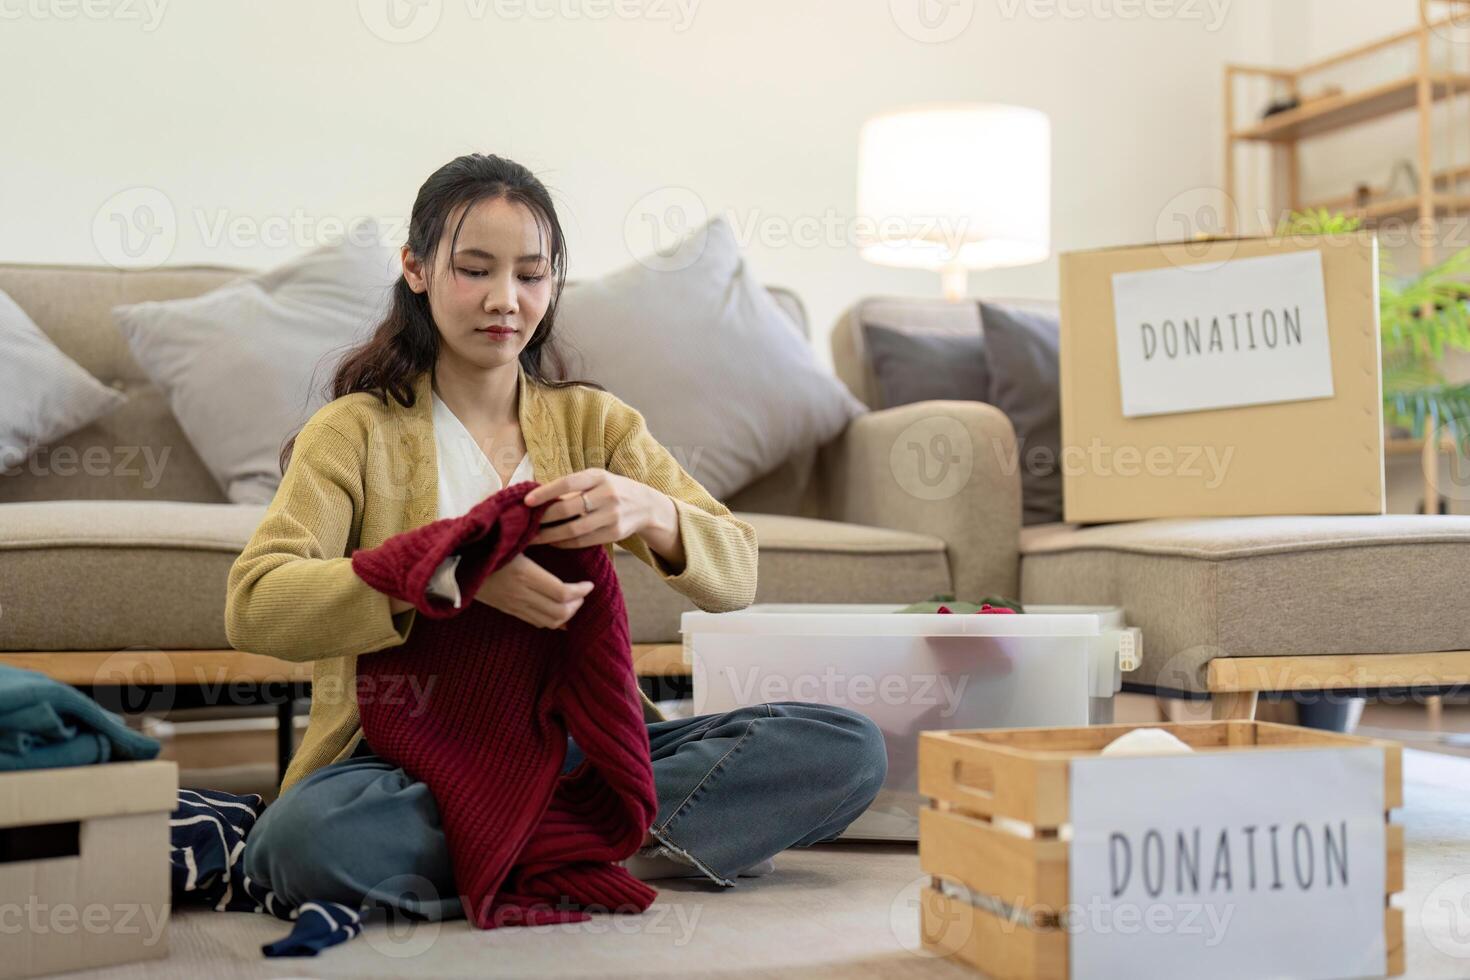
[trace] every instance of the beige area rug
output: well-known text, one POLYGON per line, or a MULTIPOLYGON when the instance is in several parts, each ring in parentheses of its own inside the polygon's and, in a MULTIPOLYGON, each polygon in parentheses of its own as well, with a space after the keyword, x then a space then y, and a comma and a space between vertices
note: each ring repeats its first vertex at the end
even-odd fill
MULTIPOLYGON (((475 932, 462 921, 390 929, 385 922, 370 924, 361 937, 311 959, 265 960, 259 946, 287 933, 286 923, 261 915, 182 910, 169 923, 170 957, 132 966, 68 975, 77 978, 164 978, 224 980, 239 977, 614 977, 756 975, 859 978, 975 976, 958 964, 925 956, 918 948, 916 894, 922 878, 913 845, 836 844, 785 852, 776 858, 777 873, 724 890, 692 880, 658 881, 659 898, 650 911, 638 917, 599 917, 586 924, 475 932)), ((1470 975, 1470 759, 1408 750, 1405 754, 1405 808, 1398 817, 1407 827, 1406 926, 1409 978, 1464 978, 1470 975)))

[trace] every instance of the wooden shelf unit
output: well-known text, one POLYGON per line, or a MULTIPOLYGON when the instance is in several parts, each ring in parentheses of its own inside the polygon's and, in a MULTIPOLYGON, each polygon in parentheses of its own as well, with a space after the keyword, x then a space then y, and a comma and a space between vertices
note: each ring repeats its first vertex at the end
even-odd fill
MULTIPOLYGON (((1325 209, 1359 217, 1369 226, 1396 220, 1418 222, 1413 238, 1419 243, 1421 269, 1436 263, 1437 220, 1454 215, 1470 215, 1470 163, 1435 168, 1432 109, 1470 94, 1470 71, 1442 70, 1433 69, 1433 45, 1453 43, 1443 32, 1470 26, 1470 0, 1419 0, 1417 26, 1293 69, 1234 64, 1224 67, 1225 193, 1224 221, 1226 234, 1237 234, 1237 150, 1247 144, 1268 146, 1285 176, 1284 211, 1325 209), (1393 194, 1390 189, 1363 184, 1359 193, 1303 201, 1298 146, 1303 140, 1339 132, 1412 109, 1418 113, 1417 145, 1412 149, 1419 181, 1415 193, 1393 194), (1342 69, 1385 50, 1414 43, 1416 71, 1408 75, 1363 88, 1312 98, 1308 89, 1312 79, 1328 69, 1342 69), (1236 86, 1244 79, 1266 79, 1280 96, 1307 97, 1298 107, 1245 123, 1238 122, 1237 109, 1243 104, 1236 86)), ((1420 455, 1427 514, 1438 513, 1440 454, 1458 451, 1450 440, 1434 444, 1419 440, 1389 440, 1385 447, 1388 456, 1420 455)), ((1466 126, 1470 128, 1470 98, 1465 98, 1466 126)))
MULTIPOLYGON (((1360 91, 1323 97, 1293 109, 1274 114, 1247 128, 1235 131, 1232 135, 1235 140, 1286 142, 1324 134, 1370 121, 1417 106, 1418 80, 1412 75, 1360 91)), ((1431 99, 1435 102, 1470 90, 1470 75, 1456 74, 1431 78, 1431 99)))
POLYGON ((1470 0, 1419 0, 1419 23, 1415 27, 1293 69, 1230 64, 1224 68, 1226 234, 1237 234, 1237 150, 1244 144, 1268 145, 1285 160, 1285 210, 1325 208, 1355 215, 1370 224, 1393 219, 1417 219, 1423 230, 1419 237, 1421 262, 1425 268, 1435 263, 1435 218, 1470 211, 1470 189, 1460 187, 1470 176, 1470 164, 1434 170, 1431 110, 1439 103, 1470 95, 1470 73, 1433 70, 1431 55, 1434 42, 1451 43, 1437 32, 1461 26, 1470 16, 1470 0), (1384 189, 1369 187, 1368 199, 1362 202, 1356 194, 1309 202, 1302 200, 1298 145, 1303 140, 1341 131, 1412 109, 1418 113, 1418 140, 1414 152, 1419 177, 1417 193, 1384 197, 1384 189), (1302 97, 1311 78, 1330 68, 1341 68, 1387 49, 1412 43, 1417 46, 1416 70, 1409 75, 1353 91, 1312 98, 1297 107, 1245 124, 1237 123, 1238 83, 1244 79, 1268 79, 1282 96, 1302 97))

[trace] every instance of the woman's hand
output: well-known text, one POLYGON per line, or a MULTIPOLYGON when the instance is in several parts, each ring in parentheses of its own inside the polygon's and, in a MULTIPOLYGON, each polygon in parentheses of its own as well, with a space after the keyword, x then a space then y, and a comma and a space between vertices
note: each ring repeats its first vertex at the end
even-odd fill
POLYGON ((549 544, 564 548, 575 548, 618 542, 632 535, 665 536, 672 529, 677 535, 678 517, 672 498, 641 482, 598 468, 588 468, 536 487, 523 498, 527 506, 537 506, 549 500, 554 501, 541 515, 542 527, 529 544, 549 544), (553 527, 545 524, 567 519, 571 520, 553 527))
POLYGON ((474 598, 533 625, 545 628, 562 628, 577 612, 594 586, 590 581, 566 583, 524 555, 519 554, 485 579, 474 598))

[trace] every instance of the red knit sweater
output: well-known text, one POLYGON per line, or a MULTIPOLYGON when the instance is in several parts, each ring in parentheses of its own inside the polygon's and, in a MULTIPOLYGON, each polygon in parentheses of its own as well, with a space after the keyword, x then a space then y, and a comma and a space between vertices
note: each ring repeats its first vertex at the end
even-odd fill
POLYGON ((614 863, 636 851, 657 813, 648 739, 632 666, 626 610, 612 564, 603 546, 569 549, 540 545, 527 549, 548 503, 529 509, 521 499, 538 484, 529 480, 503 489, 461 517, 443 519, 392 537, 376 548, 353 553, 353 571, 379 591, 413 603, 420 612, 405 644, 359 657, 357 695, 364 736, 373 751, 428 785, 441 813, 458 890, 468 919, 478 928, 583 921, 587 910, 643 912, 657 893, 614 863), (486 577, 522 552, 563 581, 591 580, 594 587, 564 631, 537 627, 472 599, 486 577), (453 553, 462 556, 456 571, 464 608, 425 592, 439 562, 453 553), (586 761, 562 777, 568 731, 585 753, 586 761))

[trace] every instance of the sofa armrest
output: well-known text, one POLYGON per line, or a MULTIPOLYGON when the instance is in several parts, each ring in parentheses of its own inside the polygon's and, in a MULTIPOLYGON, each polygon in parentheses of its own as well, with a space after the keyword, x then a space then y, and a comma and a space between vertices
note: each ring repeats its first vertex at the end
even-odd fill
POLYGON ((1008 418, 996 407, 976 401, 934 400, 866 413, 851 422, 842 435, 822 448, 818 460, 822 517, 843 522, 929 534, 946 541, 954 593, 962 600, 989 594, 1018 595, 1018 541, 1021 522, 1021 485, 1015 433, 1008 418))

